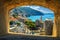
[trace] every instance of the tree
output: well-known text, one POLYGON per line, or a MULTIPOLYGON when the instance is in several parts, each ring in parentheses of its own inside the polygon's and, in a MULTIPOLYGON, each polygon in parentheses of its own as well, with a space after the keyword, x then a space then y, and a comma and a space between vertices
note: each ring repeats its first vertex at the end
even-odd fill
POLYGON ((35 22, 33 22, 29 20, 24 23, 28 26, 28 28, 32 29, 36 28, 35 22))
POLYGON ((10 25, 13 25, 14 21, 10 21, 10 25))
POLYGON ((12 15, 14 18, 17 18, 18 14, 16 13, 12 15))
POLYGON ((18 21, 16 21, 17 26, 20 26, 22 24, 18 21))

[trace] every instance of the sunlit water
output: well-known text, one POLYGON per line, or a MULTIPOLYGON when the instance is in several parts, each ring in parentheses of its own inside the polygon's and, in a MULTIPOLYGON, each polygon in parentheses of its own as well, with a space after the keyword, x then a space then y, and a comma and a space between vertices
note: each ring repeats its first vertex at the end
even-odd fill
MULTIPOLYGON (((54 14, 51 15, 47 14, 49 15, 44 14, 46 15, 42 15, 42 16, 42 21, 46 21, 44 20, 48 19, 54 20, 54 14)), ((41 16, 31 16, 29 17, 26 18, 33 20, 32 21, 40 20, 40 18, 41 16)))

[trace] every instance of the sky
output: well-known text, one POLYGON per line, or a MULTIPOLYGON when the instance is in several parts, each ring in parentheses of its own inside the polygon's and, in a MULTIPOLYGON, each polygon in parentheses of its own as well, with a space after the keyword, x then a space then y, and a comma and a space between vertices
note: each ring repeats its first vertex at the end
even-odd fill
POLYGON ((40 11, 44 13, 55 13, 53 11, 49 9, 42 6, 21 6, 24 7, 29 7, 36 10, 40 11))
MULTIPOLYGON (((46 14, 47 13, 55 13, 53 11, 45 7, 41 6, 37 6, 33 5, 31 6, 27 5, 29 6, 23 6, 17 7, 15 8, 25 7, 29 7, 33 9, 41 12, 46 14)), ((11 11, 13 11, 12 9, 11 11)))

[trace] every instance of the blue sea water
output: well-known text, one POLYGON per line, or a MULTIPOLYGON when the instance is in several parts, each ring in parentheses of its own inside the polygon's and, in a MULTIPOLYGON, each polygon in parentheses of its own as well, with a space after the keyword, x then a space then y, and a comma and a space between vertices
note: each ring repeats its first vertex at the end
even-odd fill
MULTIPOLYGON (((42 20, 42 21, 46 21, 44 20, 48 19, 54 20, 54 14, 46 14, 42 16, 42 20)), ((31 16, 29 17, 26 18, 33 20, 32 21, 40 20, 40 18, 41 16, 31 16)))

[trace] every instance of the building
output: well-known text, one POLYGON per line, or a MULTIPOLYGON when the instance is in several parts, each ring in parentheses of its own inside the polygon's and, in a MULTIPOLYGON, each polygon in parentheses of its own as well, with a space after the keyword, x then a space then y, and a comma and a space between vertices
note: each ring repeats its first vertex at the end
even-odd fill
POLYGON ((43 23, 39 20, 36 20, 35 24, 37 25, 35 26, 42 28, 43 27, 43 23))
POLYGON ((52 35, 53 25, 53 21, 49 19, 47 20, 45 20, 44 25, 46 35, 52 35))

